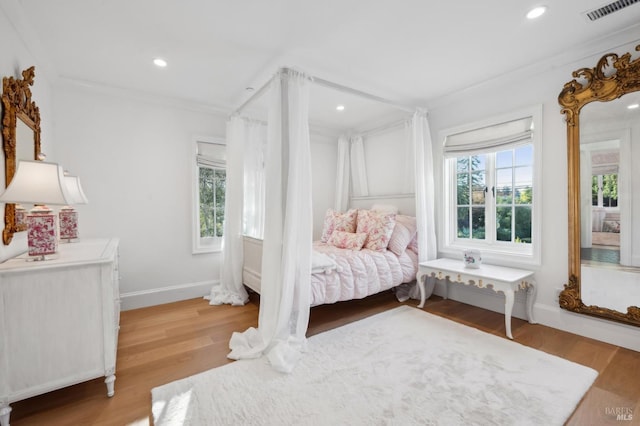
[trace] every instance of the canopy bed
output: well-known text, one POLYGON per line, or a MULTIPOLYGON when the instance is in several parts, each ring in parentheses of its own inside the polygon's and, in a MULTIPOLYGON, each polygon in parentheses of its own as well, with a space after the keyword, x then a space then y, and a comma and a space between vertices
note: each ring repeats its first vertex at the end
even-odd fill
POLYGON ((259 326, 231 336, 229 358, 240 359, 265 356, 276 370, 290 372, 305 347, 309 310, 312 305, 362 297, 415 279, 418 261, 436 258, 431 142, 426 113, 393 104, 383 99, 283 67, 229 118, 227 125, 227 176, 222 273, 220 283, 213 287, 208 297, 212 304, 244 304, 248 297, 243 284, 247 279, 245 263, 249 256, 260 263, 252 270, 254 280, 259 280, 260 302, 259 326), (309 88, 310 84, 318 84, 387 103, 411 114, 408 124, 415 195, 403 195, 410 211, 389 212, 377 198, 368 196, 362 161, 362 137, 341 137, 338 143, 335 210, 328 209, 321 241, 312 242, 311 162, 309 120, 309 88), (264 124, 241 115, 246 106, 264 93, 269 94, 266 144, 249 136, 258 134, 254 127, 264 124), (242 238, 247 230, 263 229, 262 250, 257 238, 242 238), (264 161, 264 171, 256 173, 256 165, 264 161), (262 184, 251 183, 261 172, 262 184), (354 207, 349 200, 357 200, 361 204, 354 207), (391 242, 394 231, 399 234, 391 242), (247 206, 252 212, 248 219, 247 206), (318 264, 318 259, 329 263, 318 264))
MULTIPOLYGON (((310 291, 310 306, 314 306, 355 299, 360 299, 416 280, 418 268, 417 226, 415 217, 402 214, 388 213, 378 210, 383 204, 371 204, 372 199, 393 202, 416 203, 413 193, 388 197, 367 197, 356 201, 362 208, 352 208, 342 213, 328 208, 322 237, 313 242, 310 291), (366 226, 373 221, 386 221, 386 229, 376 238, 367 237, 372 233, 366 226), (365 209, 362 204, 374 207, 365 209)), ((257 293, 261 293, 262 240, 245 236, 244 244, 243 283, 257 293)), ((398 291, 399 298, 407 299, 407 292, 398 291)), ((404 211, 414 211, 413 208, 404 211)))
POLYGON ((559 298, 560 307, 570 311, 608 319, 636 326, 640 326, 640 231, 632 218, 637 215, 640 208, 640 182, 631 171, 632 164, 640 159, 639 137, 640 129, 637 106, 640 102, 640 58, 632 59, 632 53, 620 54, 610 53, 603 56, 593 68, 583 68, 573 72, 574 79, 565 84, 558 99, 566 118, 567 134, 568 168, 569 279, 559 298), (592 237, 600 231, 606 218, 605 210, 615 214, 616 220, 612 220, 619 235, 619 248, 606 247, 606 254, 619 254, 613 263, 592 256, 595 250, 600 250, 592 237), (594 184, 604 173, 613 176, 617 187, 615 208, 596 206, 596 199, 601 205, 601 188, 594 184), (598 152, 616 160, 608 165, 610 171, 594 172, 598 167, 602 168, 594 154, 598 152), (634 103, 636 108, 628 109, 634 103))

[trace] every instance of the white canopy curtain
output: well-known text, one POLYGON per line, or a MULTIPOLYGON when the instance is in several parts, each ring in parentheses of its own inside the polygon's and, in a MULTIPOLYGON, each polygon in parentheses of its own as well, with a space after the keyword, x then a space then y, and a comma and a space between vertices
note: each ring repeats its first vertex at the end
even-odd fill
POLYGON ((365 161, 363 139, 361 135, 357 135, 349 137, 342 135, 338 140, 337 165, 335 207, 336 211, 345 211, 348 209, 350 196, 369 196, 368 188, 366 165, 365 161))
POLYGON ((435 218, 435 191, 433 171, 433 155, 431 134, 426 112, 419 109, 414 113, 412 120, 412 143, 415 161, 416 216, 418 231, 419 262, 436 259, 437 255, 436 225, 435 218))
POLYGON ((214 285, 206 299, 210 300, 211 305, 227 304, 238 305, 244 305, 248 299, 248 295, 243 285, 242 279, 243 259, 242 219, 243 213, 243 164, 245 140, 248 134, 246 121, 237 116, 232 116, 227 122, 226 134, 227 148, 227 159, 225 213, 223 228, 223 243, 222 266, 220 282, 214 285))
POLYGON ((244 255, 243 250, 243 235, 259 238, 263 238, 264 220, 264 156, 266 145, 265 124, 259 121, 252 120, 234 115, 227 121, 227 172, 222 264, 220 281, 212 287, 208 299, 211 305, 227 304, 242 305, 248 300, 248 295, 243 285, 242 275, 244 255))
MULTIPOLYGON (((435 213, 435 189, 433 171, 433 156, 431 135, 426 111, 418 109, 413 115, 408 135, 410 146, 410 150, 414 163, 412 167, 415 171, 414 183, 416 202, 416 219, 418 231, 417 235, 418 241, 418 261, 422 262, 437 259, 437 245, 435 213)), ((420 299, 419 287, 414 283, 399 286, 396 291, 396 297, 401 301, 412 299, 420 299)), ((435 280, 431 280, 424 284, 435 286, 435 280)), ((431 293, 432 289, 427 289, 427 294, 431 293)))
POLYGON ((336 185, 334 207, 336 211, 346 211, 349 203, 350 189, 350 145, 348 137, 344 135, 341 135, 338 140, 337 151, 337 162, 336 185))
POLYGON ((351 138, 351 165, 352 187, 352 196, 368 196, 369 194, 367 179, 363 139, 361 135, 356 135, 351 138))
POLYGON ((261 285, 261 296, 258 329, 251 328, 242 333, 234 333, 230 341, 231 353, 227 356, 232 359, 256 358, 265 355, 275 369, 282 372, 291 372, 306 345, 306 332, 309 320, 312 237, 311 171, 309 125, 308 127, 309 78, 300 72, 283 68, 271 82, 266 167, 266 226, 264 234, 261 285))
MULTIPOLYGON (((267 146, 266 123, 260 121, 245 119, 246 136, 245 140, 244 167, 244 186, 243 227, 244 235, 262 240, 264 234, 265 192, 265 159, 267 146)), ((229 194, 233 196, 241 196, 241 194, 229 194)))

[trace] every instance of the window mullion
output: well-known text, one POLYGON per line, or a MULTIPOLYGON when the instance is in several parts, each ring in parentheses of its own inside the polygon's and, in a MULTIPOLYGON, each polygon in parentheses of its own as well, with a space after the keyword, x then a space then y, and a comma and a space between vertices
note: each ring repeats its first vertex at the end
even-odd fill
POLYGON ((487 154, 487 174, 486 178, 487 184, 487 195, 485 200, 487 221, 486 222, 486 240, 488 244, 493 244, 496 239, 495 235, 496 231, 496 200, 495 177, 496 173, 495 164, 495 153, 487 154))

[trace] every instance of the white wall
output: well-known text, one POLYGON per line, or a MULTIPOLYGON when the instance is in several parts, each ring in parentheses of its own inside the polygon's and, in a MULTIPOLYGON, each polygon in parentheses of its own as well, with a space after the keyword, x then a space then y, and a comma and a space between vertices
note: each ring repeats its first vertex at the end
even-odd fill
MULTIPOLYGON (((35 76, 34 85, 30 87, 32 94, 32 99, 39 107, 41 118, 41 133, 42 151, 49 154, 48 161, 55 161, 55 157, 52 133, 52 91, 50 82, 44 65, 37 60, 14 27, 20 25, 20 21, 14 15, 14 11, 5 3, 0 7, 0 58, 0 77, 7 77, 22 78, 21 72, 31 66, 35 66, 35 76)), ((6 246, 0 240, 0 262, 27 251, 26 232, 16 233, 10 245, 6 246)), ((4 151, 0 163, 0 190, 5 188, 5 172, 4 151)), ((4 220, 5 205, 0 202, 0 213, 2 217, 0 224, 3 230, 5 225, 4 220)))
POLYGON ((192 254, 192 180, 193 154, 192 139, 194 135, 225 136, 225 116, 218 114, 188 109, 158 100, 129 96, 125 94, 65 84, 57 87, 54 107, 55 132, 60 163, 73 174, 79 175, 90 204, 78 206, 80 238, 120 237, 120 288, 125 309, 205 295, 210 285, 219 278, 220 253, 192 254))
MULTIPOLYGON (((429 106, 431 131, 434 143, 434 166, 436 170, 436 189, 437 199, 442 199, 442 145, 437 136, 441 130, 500 115, 510 111, 538 104, 543 104, 542 187, 537 193, 541 195, 542 209, 542 263, 535 269, 538 292, 534 312, 537 321, 546 325, 609 342, 640 351, 640 328, 623 325, 561 310, 558 305, 557 292, 568 280, 568 248, 566 128, 564 118, 561 114, 557 98, 565 83, 571 80, 573 70, 584 67, 593 67, 602 55, 614 49, 619 53, 633 51, 640 34, 618 34, 616 39, 602 40, 600 45, 590 47, 588 52, 569 62, 567 58, 577 55, 563 55, 520 72, 503 76, 434 102, 429 106)), ((453 298, 498 311, 503 311, 503 298, 465 288, 457 285, 449 294, 453 298)), ((441 222, 442 210, 437 202, 438 222, 441 222)), ((522 309, 513 312, 522 317, 522 309)))
POLYGON ((415 177, 413 169, 413 158, 409 158, 409 143, 403 124, 383 131, 372 134, 363 138, 368 187, 370 196, 387 195, 413 192, 413 187, 407 187, 415 177))

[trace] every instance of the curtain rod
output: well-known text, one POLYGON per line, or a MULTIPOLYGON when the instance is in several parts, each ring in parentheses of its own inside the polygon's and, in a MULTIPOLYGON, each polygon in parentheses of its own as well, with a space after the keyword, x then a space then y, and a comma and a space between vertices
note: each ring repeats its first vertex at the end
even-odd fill
POLYGON ((322 86, 332 88, 344 92, 350 93, 359 96, 382 103, 387 104, 397 109, 407 112, 414 112, 415 108, 403 105, 398 104, 384 98, 374 95, 352 88, 329 81, 318 77, 312 76, 312 81, 322 86))
POLYGON ((256 91, 243 103, 230 115, 232 115, 241 113, 247 106, 255 100, 259 98, 266 90, 269 86, 274 77, 271 77, 256 91))
POLYGON ((363 137, 363 138, 368 137, 389 130, 394 129, 410 122, 411 119, 405 118, 399 120, 382 125, 375 128, 366 130, 359 132, 355 132, 354 135, 359 135, 363 137))
MULTIPOLYGON (((349 87, 314 76, 310 76, 312 82, 328 88, 332 88, 339 91, 348 93, 372 100, 377 102, 386 104, 400 110, 411 113, 415 112, 416 108, 398 104, 384 98, 374 95, 349 87)), ((275 76, 273 76, 256 91, 242 104, 231 114, 239 113, 243 110, 251 103, 258 98, 264 93, 275 76)), ((291 69, 289 68, 283 67, 278 71, 291 69)), ((277 76, 280 73, 276 73, 277 76)))

